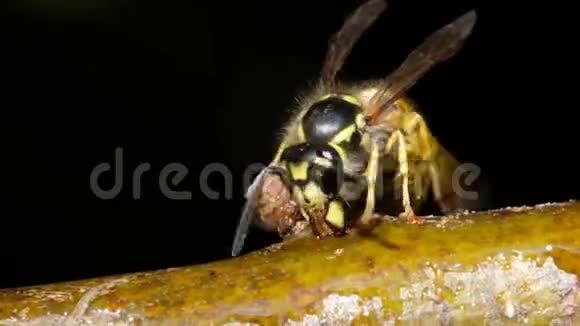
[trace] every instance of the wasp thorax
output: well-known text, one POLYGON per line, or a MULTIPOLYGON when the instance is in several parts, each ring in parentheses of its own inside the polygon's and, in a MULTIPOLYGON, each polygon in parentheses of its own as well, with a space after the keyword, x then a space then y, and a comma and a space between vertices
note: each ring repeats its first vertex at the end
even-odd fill
POLYGON ((345 142, 356 142, 360 141, 360 130, 364 125, 364 119, 360 102, 355 97, 348 95, 329 95, 316 102, 311 106, 303 117, 301 125, 305 141, 314 144, 323 144, 330 143, 339 144, 345 142))

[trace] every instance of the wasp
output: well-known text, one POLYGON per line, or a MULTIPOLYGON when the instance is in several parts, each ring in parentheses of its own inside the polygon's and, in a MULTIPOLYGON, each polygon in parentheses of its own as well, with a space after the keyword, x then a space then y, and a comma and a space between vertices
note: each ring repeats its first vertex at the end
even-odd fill
POLYGON ((422 223, 424 218, 415 214, 415 210, 423 204, 430 192, 443 213, 461 209, 464 202, 452 187, 451 176, 461 163, 442 146, 430 130, 415 104, 405 93, 434 66, 451 58, 461 49, 474 28, 477 16, 474 9, 465 13, 426 37, 395 70, 382 79, 353 83, 339 82, 337 76, 356 42, 387 8, 386 0, 367 0, 346 18, 341 28, 331 37, 318 82, 307 95, 301 97, 292 117, 283 129, 283 136, 272 161, 255 179, 246 194, 246 201, 233 244, 232 255, 239 254, 249 227, 256 214, 267 224, 281 233, 291 232, 300 221, 305 221, 317 236, 341 235, 350 227, 355 226, 361 229, 371 229, 377 220, 375 213, 378 207, 387 202, 392 206, 399 203, 399 216, 410 223, 422 223))

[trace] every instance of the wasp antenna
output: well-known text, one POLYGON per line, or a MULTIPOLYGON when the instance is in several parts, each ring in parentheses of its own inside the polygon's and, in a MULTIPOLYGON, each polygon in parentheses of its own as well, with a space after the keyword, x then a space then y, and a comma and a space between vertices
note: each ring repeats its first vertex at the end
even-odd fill
POLYGON ((260 172, 248 189, 246 193, 246 202, 243 209, 235 235, 231 251, 231 256, 238 256, 242 250, 247 235, 249 231, 249 226, 253 223, 256 212, 258 198, 265 175, 270 171, 269 166, 260 172))
POLYGON ((462 38, 467 38, 471 33, 476 23, 477 19, 477 15, 476 10, 472 9, 456 20, 456 26, 459 26, 461 33, 460 33, 462 38))
POLYGON ((405 92, 411 87, 425 74, 436 65, 446 61, 457 53, 471 33, 475 25, 477 18, 475 10, 471 10, 432 33, 416 48, 410 53, 401 65, 386 78, 382 83, 381 89, 374 94, 369 102, 372 103, 366 113, 371 117, 371 121, 375 121, 383 110, 391 105, 405 92))
POLYGON ((254 210, 253 203, 249 202, 244 206, 242 215, 235 234, 234 240, 231 251, 231 256, 238 256, 242 250, 247 235, 249 230, 249 226, 250 226, 253 220, 254 210))
POLYGON ((371 26, 386 9, 388 4, 386 0, 368 0, 364 2, 345 19, 340 29, 332 35, 329 41, 326 55, 321 73, 321 80, 323 85, 331 90, 336 87, 336 76, 341 69, 346 59, 351 52, 354 45, 365 31, 371 26))

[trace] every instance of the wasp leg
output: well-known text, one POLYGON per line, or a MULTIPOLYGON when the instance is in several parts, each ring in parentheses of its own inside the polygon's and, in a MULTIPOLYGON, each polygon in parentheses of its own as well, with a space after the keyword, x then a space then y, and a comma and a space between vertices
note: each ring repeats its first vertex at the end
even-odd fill
POLYGON ((441 179, 441 174, 439 170, 436 166, 432 165, 430 171, 431 178, 433 181, 433 187, 432 187, 436 203, 443 214, 455 214, 464 212, 469 210, 461 201, 460 197, 453 190, 451 185, 446 184, 446 191, 441 190, 444 184, 441 179))
POLYGON ((422 162, 428 162, 429 176, 431 187, 435 202, 443 214, 457 213, 464 210, 463 206, 460 199, 454 190, 451 181, 452 176, 459 163, 453 156, 437 143, 434 140, 428 128, 424 119, 421 115, 417 114, 409 125, 408 130, 415 130, 416 140, 423 151, 420 155, 422 162))
POLYGON ((363 229, 370 229, 374 227, 380 219, 375 218, 374 214, 375 204, 375 199, 376 183, 378 171, 379 157, 380 152, 379 145, 376 141, 372 143, 372 148, 369 160, 365 174, 367 179, 367 192, 365 208, 359 221, 360 227, 363 229))
POLYGON ((387 149, 388 151, 395 141, 398 143, 398 155, 397 155, 399 166, 399 175, 402 179, 402 192, 404 212, 401 214, 410 224, 420 224, 424 222, 424 218, 417 216, 412 208, 409 191, 409 164, 407 154, 407 150, 404 136, 401 131, 397 130, 392 135, 387 144, 387 149))
POLYGON ((432 180, 432 189, 435 200, 438 206, 445 214, 450 213, 455 205, 454 202, 455 199, 454 196, 444 196, 441 187, 441 181, 440 174, 438 170, 435 165, 431 164, 430 167, 430 176, 432 180))

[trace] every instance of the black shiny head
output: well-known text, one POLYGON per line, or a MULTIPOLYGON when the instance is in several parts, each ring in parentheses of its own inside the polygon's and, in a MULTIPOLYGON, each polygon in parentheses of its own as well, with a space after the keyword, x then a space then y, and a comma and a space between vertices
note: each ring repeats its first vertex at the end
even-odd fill
POLYGON ((317 144, 303 143, 286 148, 281 157, 281 161, 285 163, 288 169, 288 173, 289 181, 296 185, 303 186, 310 182, 314 182, 329 199, 335 198, 339 192, 344 180, 343 164, 339 154, 333 147, 326 144, 317 144))
POLYGON ((317 102, 312 105, 302 119, 302 127, 304 132, 305 140, 310 143, 317 144, 324 144, 330 142, 342 131, 351 126, 356 126, 357 117, 361 112, 361 106, 353 100, 349 100, 351 97, 344 95, 333 95, 317 102))

